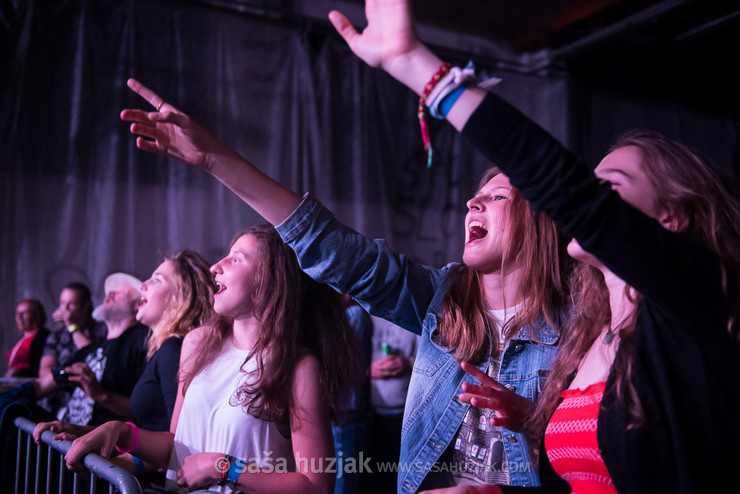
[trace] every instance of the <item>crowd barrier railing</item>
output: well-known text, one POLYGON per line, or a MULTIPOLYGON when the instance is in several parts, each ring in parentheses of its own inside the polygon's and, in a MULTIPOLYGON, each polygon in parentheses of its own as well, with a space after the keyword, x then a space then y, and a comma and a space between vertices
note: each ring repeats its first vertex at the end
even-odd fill
POLYGON ((78 494, 89 487, 90 494, 98 494, 104 486, 98 484, 99 479, 107 483, 109 494, 116 492, 123 494, 142 494, 142 490, 135 476, 97 454, 91 453, 84 458, 84 464, 90 472, 88 479, 86 474, 76 474, 67 470, 63 457, 69 449, 72 443, 68 441, 54 440, 55 433, 46 430, 41 437, 41 444, 36 444, 32 436, 36 423, 22 417, 18 417, 13 421, 18 430, 18 441, 16 463, 15 494, 33 494, 57 492, 61 494, 78 494))

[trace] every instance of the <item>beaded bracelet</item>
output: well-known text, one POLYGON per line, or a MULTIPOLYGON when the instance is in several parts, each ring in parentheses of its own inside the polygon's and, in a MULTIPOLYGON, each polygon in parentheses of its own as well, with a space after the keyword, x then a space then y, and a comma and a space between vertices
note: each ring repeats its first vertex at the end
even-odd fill
POLYGON ((135 424, 131 422, 125 422, 129 427, 129 432, 133 432, 134 436, 133 443, 130 448, 123 449, 116 445, 115 448, 118 452, 123 454, 130 453, 135 450, 138 445, 139 441, 139 431, 135 424))
POLYGON ((444 62, 437 71, 432 76, 430 80, 426 83, 418 104, 417 114, 420 124, 423 142, 425 151, 427 151, 427 167, 431 167, 432 157, 432 149, 429 134, 428 126, 425 119, 425 111, 424 111, 426 99, 445 75, 449 72, 451 65, 449 62, 444 62))

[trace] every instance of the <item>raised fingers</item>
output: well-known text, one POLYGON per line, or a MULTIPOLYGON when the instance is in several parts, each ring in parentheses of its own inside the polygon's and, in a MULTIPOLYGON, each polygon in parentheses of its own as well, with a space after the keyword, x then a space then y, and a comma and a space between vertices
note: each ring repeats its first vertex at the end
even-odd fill
POLYGON ((351 46, 354 40, 359 34, 346 17, 341 12, 334 10, 329 13, 329 18, 332 24, 335 29, 345 41, 347 44, 351 46))
POLYGON ((505 391, 506 388, 486 374, 481 371, 473 365, 467 362, 461 362, 461 366, 465 372, 469 374, 475 378, 483 385, 492 388, 497 391, 505 391))
POLYGON ((164 104, 164 99, 138 81, 132 78, 127 80, 127 86, 143 98, 156 109, 160 110, 162 105, 164 104))

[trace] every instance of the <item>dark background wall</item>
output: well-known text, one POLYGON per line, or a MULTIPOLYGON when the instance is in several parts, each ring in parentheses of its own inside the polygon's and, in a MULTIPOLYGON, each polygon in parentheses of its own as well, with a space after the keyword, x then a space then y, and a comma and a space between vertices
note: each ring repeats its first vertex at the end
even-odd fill
MULTIPOLYGON (((488 164, 444 122, 432 122, 433 166, 427 169, 415 113, 416 99, 410 92, 384 74, 362 65, 325 24, 288 22, 221 9, 196 2, 137 1, 1 2, 0 16, 0 294, 0 331, 4 352, 18 339, 13 320, 15 303, 26 296, 40 298, 51 315, 63 285, 76 279, 89 283, 97 303, 101 302, 104 278, 113 271, 126 271, 145 280, 166 253, 189 247, 215 263, 234 232, 261 219, 204 172, 139 150, 118 116, 123 107, 142 107, 142 101, 125 87, 127 77, 136 77, 200 122, 274 178, 299 191, 312 193, 334 210, 341 219, 371 237, 386 238, 394 248, 436 267, 461 258, 465 204, 488 164)), ((524 76, 480 64, 479 69, 504 77, 497 90, 592 164, 596 164, 614 138, 629 127, 651 127, 702 149, 730 169, 737 166, 736 119, 581 86, 566 76, 524 76)), ((437 47, 456 63, 466 63, 469 54, 444 50, 442 38, 437 47)))

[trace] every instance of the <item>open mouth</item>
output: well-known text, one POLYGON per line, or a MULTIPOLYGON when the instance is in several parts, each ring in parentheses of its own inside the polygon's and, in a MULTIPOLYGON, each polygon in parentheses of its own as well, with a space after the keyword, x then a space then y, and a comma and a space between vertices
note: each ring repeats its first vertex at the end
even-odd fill
POLYGON ((225 285, 224 285, 218 281, 216 281, 217 289, 217 290, 215 293, 215 295, 217 295, 221 293, 226 289, 225 285))
POLYGON ((472 221, 468 226, 468 241, 471 242, 483 238, 487 235, 488 231, 484 224, 478 221, 472 221))
POLYGON ((134 307, 137 311, 147 303, 147 299, 146 299, 142 297, 135 303, 134 307))

